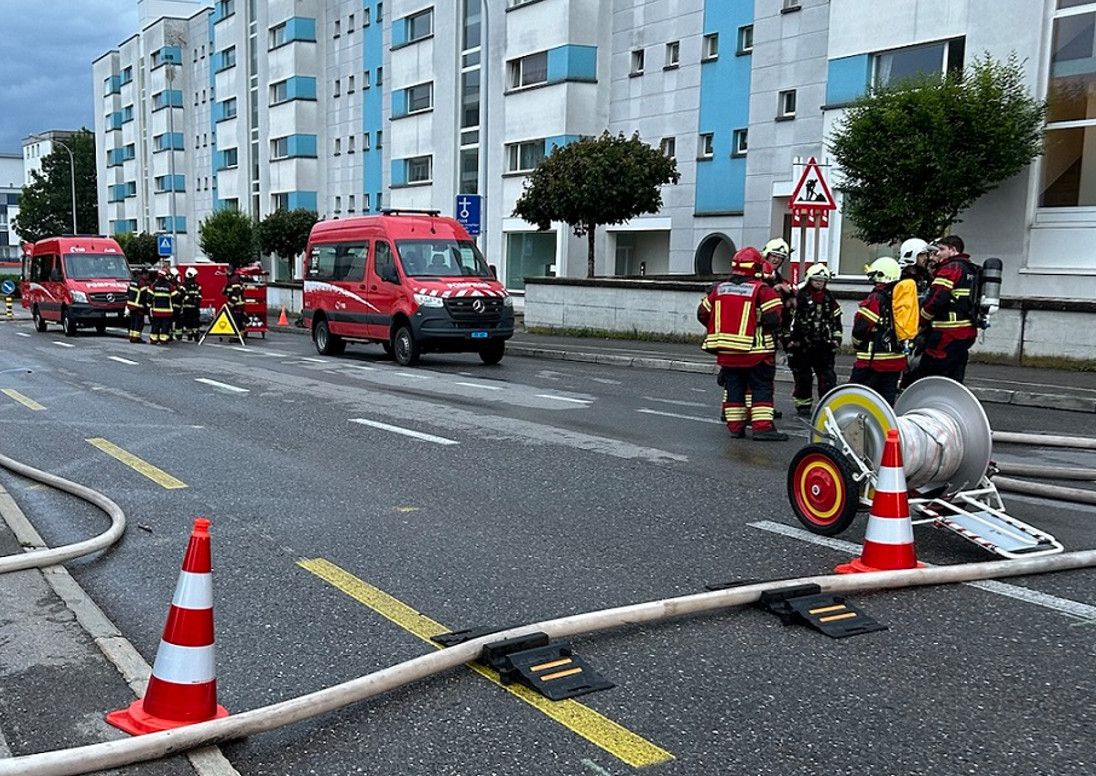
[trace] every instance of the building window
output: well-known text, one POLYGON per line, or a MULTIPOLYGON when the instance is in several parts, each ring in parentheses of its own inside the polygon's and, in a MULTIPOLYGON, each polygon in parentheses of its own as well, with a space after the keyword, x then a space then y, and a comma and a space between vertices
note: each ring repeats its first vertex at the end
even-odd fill
POLYGON ((337 195, 334 198, 334 207, 333 209, 335 213, 341 213, 342 205, 342 200, 341 196, 337 195))
POLYGON ((371 22, 371 12, 368 7, 363 9, 362 16, 362 27, 370 26, 371 22))
POLYGON ((337 156, 341 155, 341 138, 336 138, 334 141, 334 155, 337 156))
POLYGON ((383 81, 383 66, 378 66, 376 69, 376 84, 378 87, 382 85, 383 81))
POLYGON ((1040 189, 1038 206, 1044 208, 1096 207, 1096 189, 1088 183, 1096 177, 1096 72, 1092 66, 1096 43, 1096 10, 1080 13, 1074 10, 1061 11, 1080 4, 1059 0, 1057 16, 1053 21, 1049 75, 1047 87, 1047 118, 1043 156, 1040 162, 1040 189))
POLYGON ((370 136, 368 132, 365 133, 363 133, 362 138, 361 148, 363 152, 370 151, 370 136))
POLYGON ((753 48, 753 25, 746 25, 738 28, 737 49, 736 54, 747 54, 752 52, 753 48))
POLYGON ((289 137, 283 137, 271 140, 271 160, 286 159, 289 155, 289 137))
POLYGON ((782 7, 781 12, 786 13, 801 10, 800 0, 782 0, 782 7))
POLYGON ((748 146, 748 130, 744 128, 733 130, 732 137, 732 149, 731 154, 734 158, 746 155, 748 146))
POLYGON ((536 168, 545 157, 545 143, 543 139, 510 144, 506 145, 507 157, 506 173, 518 173, 529 172, 536 168))
POLYGON ((908 47, 875 54, 872 59, 872 84, 874 88, 882 88, 925 75, 938 75, 950 72, 962 73, 965 50, 965 38, 959 38, 908 47))
POLYGON ((510 89, 515 89, 547 82, 547 52, 541 52, 510 61, 508 65, 508 81, 510 89))
POLYGON ((376 148, 381 150, 382 146, 383 131, 378 129, 376 132, 376 148))
POLYGON ((382 211, 382 192, 376 192, 375 199, 375 207, 377 211, 382 211))
POLYGON ((719 37, 718 33, 705 34, 703 38, 702 61, 711 61, 718 58, 718 45, 719 37))
POLYGON ((348 17, 347 33, 349 34, 353 33, 355 29, 355 16, 352 12, 348 17))
POLYGON ((433 9, 431 8, 409 16, 406 21, 407 41, 409 43, 429 37, 433 32, 432 24, 433 22, 433 9))
POLYGON ((368 212, 370 208, 370 195, 367 193, 362 193, 362 212, 368 212))
POLYGON ((669 69, 678 67, 680 63, 680 45, 678 41, 673 41, 666 44, 665 51, 665 62, 664 69, 669 69))
POLYGON ((336 19, 334 22, 334 30, 333 37, 336 38, 340 37, 341 31, 341 20, 336 19))
POLYGON ((787 90, 779 92, 778 97, 778 107, 777 118, 794 118, 796 114, 796 90, 787 90))
POLYGON ((355 76, 351 75, 348 78, 347 94, 352 94, 355 90, 355 76))
POLYGON ((352 194, 348 196, 348 212, 352 213, 356 211, 356 196, 352 194))
POLYGON ((643 75, 644 70, 644 64, 645 54, 643 49, 639 49, 631 51, 631 66, 630 75, 635 76, 643 75))
POLYGON ((662 154, 671 159, 676 158, 676 139, 673 137, 663 137, 660 142, 660 150, 662 154))
POLYGON ((711 159, 714 155, 714 133, 703 133, 699 135, 698 150, 698 159, 711 159))
POLYGON ((383 19, 383 3, 378 1, 377 5, 376 16, 376 20, 379 22, 383 19))
POLYGON ((238 167, 238 148, 232 148, 223 150, 223 159, 221 169, 226 169, 238 167))
POLYGON ((288 100, 288 81, 281 81, 270 85, 270 104, 273 105, 284 102, 288 100))
POLYGON ((341 83, 340 79, 335 79, 334 83, 333 94, 334 97, 338 97, 341 96, 341 83))
POLYGON ((218 21, 234 14, 235 12, 235 0, 218 0, 215 6, 215 17, 218 21))
POLYGON ((280 210, 287 211, 289 208, 289 196, 288 192, 281 192, 277 193, 272 193, 271 200, 272 210, 276 211, 280 210))
POLYGON ((221 119, 230 119, 237 116, 237 107, 238 103, 236 98, 231 98, 221 103, 222 109, 221 119))
POLYGON ((433 87, 432 82, 411 87, 406 90, 407 110, 408 114, 427 110, 433 107, 432 103, 433 87))
POLYGON ((356 136, 348 136, 348 144, 347 153, 351 154, 355 153, 356 136))
POLYGON ((432 181, 432 156, 421 156, 411 158, 406 160, 406 179, 408 183, 424 183, 432 181))

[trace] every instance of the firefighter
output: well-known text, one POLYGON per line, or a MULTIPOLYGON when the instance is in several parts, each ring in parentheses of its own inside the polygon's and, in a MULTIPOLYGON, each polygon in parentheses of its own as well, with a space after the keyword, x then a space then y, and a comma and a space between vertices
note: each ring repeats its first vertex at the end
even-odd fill
POLYGON ((239 269, 234 269, 228 279, 224 292, 230 311, 240 335, 246 338, 246 322, 244 290, 239 269))
POLYGON ((895 331, 892 302, 892 291, 900 278, 901 270, 896 260, 890 257, 881 257, 865 267, 865 271, 874 288, 858 307, 853 323, 852 342, 857 352, 849 382, 864 385, 875 390, 892 406, 896 398, 898 381, 907 364, 906 352, 895 331))
POLYGON ((940 239, 933 244, 939 247, 932 258, 935 265, 928 295, 921 307, 921 325, 927 329, 924 351, 915 377, 939 375, 963 382, 971 348, 977 336, 977 300, 972 297, 980 271, 966 252, 963 240, 954 234, 940 239))
POLYGON ((788 439, 787 435, 776 430, 773 420, 773 400, 775 369, 775 336, 781 325, 782 304, 778 293, 755 276, 762 261, 760 253, 754 247, 746 247, 736 253, 732 261, 732 273, 728 280, 716 284, 698 306, 697 319, 707 327, 703 348, 716 354, 720 370, 719 383, 724 386, 723 420, 734 438, 744 438, 746 425, 750 421, 754 441, 780 441, 788 439), (747 388, 752 392, 752 404, 748 410, 746 403, 747 388))
POLYGON ((200 312, 202 297, 201 287, 197 280, 198 270, 191 266, 185 273, 185 279, 182 287, 183 291, 182 308, 182 326, 188 341, 198 341, 199 335, 200 312))
POLYGON ((173 313, 172 294, 174 290, 167 271, 162 268, 151 288, 151 320, 150 343, 158 345, 167 344, 171 338, 171 330, 173 313))
POLYGON ((146 304, 145 297, 147 290, 147 279, 143 273, 136 273, 131 280, 127 292, 126 309, 129 316, 129 342, 134 343, 143 343, 142 335, 144 324, 146 304))
POLYGON ((926 241, 916 238, 909 238, 900 245, 898 262, 902 271, 901 278, 912 278, 916 283, 919 297, 924 298, 928 290, 932 275, 928 267, 928 260, 934 252, 926 241))
POLYGON ((826 286, 832 274, 826 264, 816 263, 806 270, 806 282, 797 295, 794 317, 791 325, 788 346, 788 364, 794 376, 793 398, 798 416, 810 417, 812 409, 812 392, 814 377, 817 376, 819 398, 836 386, 835 356, 842 339, 841 309, 833 294, 826 286))
POLYGON ((172 336, 174 340, 178 341, 182 339, 183 331, 183 303, 184 293, 182 280, 178 268, 172 267, 169 271, 169 276, 173 286, 172 295, 172 307, 173 311, 172 322, 172 336))

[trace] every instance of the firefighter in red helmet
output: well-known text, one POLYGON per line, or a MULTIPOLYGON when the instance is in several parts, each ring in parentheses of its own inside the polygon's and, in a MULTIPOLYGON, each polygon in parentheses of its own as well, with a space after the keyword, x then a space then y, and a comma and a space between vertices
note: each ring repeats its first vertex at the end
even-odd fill
POLYGON ((753 247, 745 247, 734 255, 730 278, 714 285, 697 309, 698 320, 708 328, 703 344, 704 349, 715 354, 721 370, 719 383, 724 386, 723 417, 728 429, 735 438, 744 438, 746 425, 750 422, 754 441, 780 441, 788 439, 787 435, 776 430, 774 423, 773 399, 775 371, 775 336, 780 329, 782 316, 782 302, 778 292, 756 277, 762 262, 761 254, 753 247), (747 409, 746 399, 747 389, 752 393, 752 405, 747 409))

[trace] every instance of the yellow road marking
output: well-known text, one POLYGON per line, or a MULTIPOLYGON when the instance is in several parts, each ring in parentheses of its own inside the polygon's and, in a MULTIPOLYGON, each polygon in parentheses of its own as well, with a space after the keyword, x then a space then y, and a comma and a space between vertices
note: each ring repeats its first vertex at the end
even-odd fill
POLYGON ((166 489, 176 489, 187 488, 186 484, 160 469, 103 438, 88 438, 87 442, 152 480, 166 489))
POLYGON ((6 388, 0 391, 14 400, 31 410, 40 411, 47 408, 14 389, 6 388))
MULTIPOLYGON (((503 685, 496 671, 475 663, 466 663, 467 667, 530 705, 620 760, 635 768, 647 767, 674 759, 672 754, 575 700, 552 701, 521 685, 503 685)), ((300 560, 297 564, 422 640, 435 649, 443 649, 431 638, 451 630, 323 558, 300 560)))

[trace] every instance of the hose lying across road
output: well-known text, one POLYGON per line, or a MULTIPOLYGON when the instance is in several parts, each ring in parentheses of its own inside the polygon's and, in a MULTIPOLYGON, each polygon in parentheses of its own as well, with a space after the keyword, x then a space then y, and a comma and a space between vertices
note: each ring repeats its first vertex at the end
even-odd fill
MULTIPOLYGON (((567 616, 502 631, 436 651, 343 683, 271 705, 188 726, 130 738, 0 760, 0 776, 64 776, 127 766, 206 746, 247 737, 325 714, 476 660, 487 643, 541 631, 552 638, 570 637, 617 628, 701 614, 757 602, 763 592, 815 583, 825 592, 846 593, 966 582, 1096 567, 1096 549, 1078 552, 1029 558, 847 575, 827 575, 761 583, 567 616)), ((90 501, 112 516, 112 528, 97 539, 45 552, 28 553, 26 557, 49 558, 53 564, 75 556, 77 547, 88 553, 108 545, 107 537, 120 535, 125 517, 115 503, 91 490, 0 456, 0 465, 90 501)))
MULTIPOLYGON (((1096 490, 1068 487, 1023 481, 1006 477, 995 476, 992 481, 1001 490, 1051 499, 1092 505, 1096 505, 1096 490)), ((993 432, 994 443, 1016 444, 1088 450, 1096 450, 1096 439, 1069 436, 1003 432, 993 432)), ((1019 476, 1086 481, 1096 481, 1096 469, 1039 466, 1016 463, 1001 462, 996 465, 1000 472, 1019 476)))

